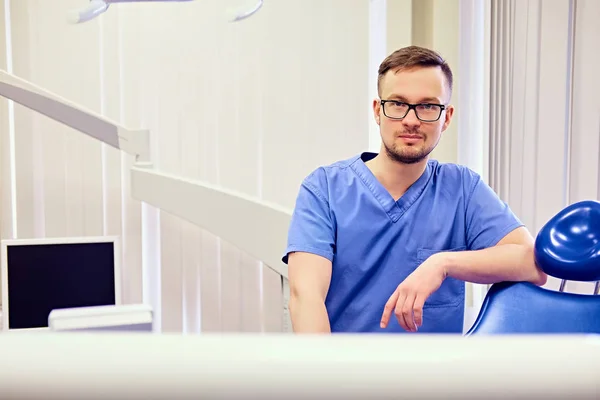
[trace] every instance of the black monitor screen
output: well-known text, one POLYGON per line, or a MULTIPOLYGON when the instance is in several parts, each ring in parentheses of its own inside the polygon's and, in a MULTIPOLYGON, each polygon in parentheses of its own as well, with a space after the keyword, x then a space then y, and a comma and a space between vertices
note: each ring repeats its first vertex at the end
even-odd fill
POLYGON ((54 309, 108 305, 115 305, 115 275, 114 244, 109 242, 98 243, 36 244, 7 246, 8 319, 9 329, 38 328, 48 327, 48 315, 54 309))

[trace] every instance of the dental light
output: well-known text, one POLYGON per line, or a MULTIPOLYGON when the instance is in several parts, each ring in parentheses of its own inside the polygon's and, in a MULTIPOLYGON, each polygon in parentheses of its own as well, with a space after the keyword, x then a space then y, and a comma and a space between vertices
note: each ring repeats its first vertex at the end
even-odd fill
MULTIPOLYGON (((111 4, 120 3, 147 2, 189 2, 195 0, 90 0, 87 6, 80 10, 71 11, 68 15, 68 21, 72 23, 81 23, 89 21, 95 18, 99 15, 107 11, 111 4)), ((256 13, 263 6, 263 0, 258 0, 252 8, 246 9, 242 9, 239 7, 234 7, 226 10, 227 19, 231 22, 237 22, 245 19, 256 13)))

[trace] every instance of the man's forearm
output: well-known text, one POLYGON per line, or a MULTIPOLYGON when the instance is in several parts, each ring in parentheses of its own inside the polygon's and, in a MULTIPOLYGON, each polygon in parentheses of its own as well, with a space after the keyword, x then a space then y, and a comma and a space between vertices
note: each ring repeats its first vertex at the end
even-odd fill
POLYGON ((532 246, 513 244, 505 244, 481 250, 454 252, 444 252, 436 254, 445 271, 446 275, 464 281, 482 284, 490 284, 502 281, 527 281, 539 285, 545 284, 547 277, 535 264, 532 246))
POLYGON ((292 296, 289 303, 289 307, 294 333, 329 333, 331 332, 329 320, 326 308, 323 301, 315 297, 292 296))

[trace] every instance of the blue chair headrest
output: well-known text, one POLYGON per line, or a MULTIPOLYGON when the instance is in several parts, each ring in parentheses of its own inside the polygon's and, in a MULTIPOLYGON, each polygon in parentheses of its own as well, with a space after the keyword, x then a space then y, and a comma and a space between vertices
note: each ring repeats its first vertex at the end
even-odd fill
POLYGON ((534 252, 537 265, 548 275, 561 279, 575 281, 600 281, 600 202, 587 200, 572 204, 563 209, 545 224, 537 235, 534 252))

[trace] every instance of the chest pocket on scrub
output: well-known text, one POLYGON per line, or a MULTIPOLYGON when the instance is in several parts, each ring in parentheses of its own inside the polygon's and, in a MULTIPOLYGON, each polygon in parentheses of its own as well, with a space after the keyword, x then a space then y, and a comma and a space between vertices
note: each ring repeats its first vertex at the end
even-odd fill
MULTIPOLYGON (((444 281, 438 290, 433 293, 426 301, 423 308, 446 307, 454 307, 460 304, 464 300, 465 292, 465 282, 449 277, 444 280, 444 281)), ((456 248, 439 250, 423 248, 419 249, 417 253, 417 261, 419 266, 435 253, 446 252, 465 251, 467 247, 458 247, 456 248)))

